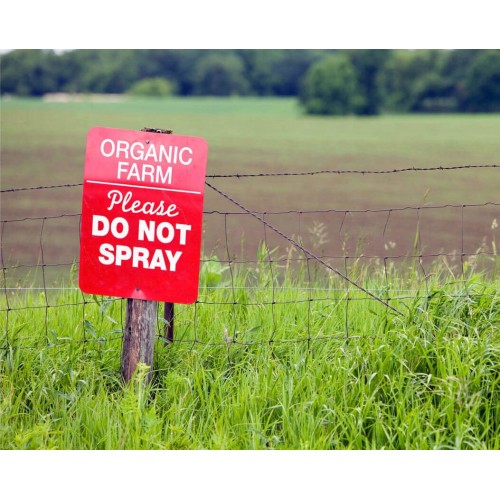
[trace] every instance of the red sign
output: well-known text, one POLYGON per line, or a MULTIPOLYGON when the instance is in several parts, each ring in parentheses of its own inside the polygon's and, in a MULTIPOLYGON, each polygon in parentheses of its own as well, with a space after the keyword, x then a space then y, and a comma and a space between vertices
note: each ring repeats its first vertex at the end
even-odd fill
POLYGON ((201 245, 204 188, 208 147, 204 138, 96 127, 88 132, 84 177, 81 230, 79 286, 84 293, 177 303, 192 303, 197 300, 201 245))

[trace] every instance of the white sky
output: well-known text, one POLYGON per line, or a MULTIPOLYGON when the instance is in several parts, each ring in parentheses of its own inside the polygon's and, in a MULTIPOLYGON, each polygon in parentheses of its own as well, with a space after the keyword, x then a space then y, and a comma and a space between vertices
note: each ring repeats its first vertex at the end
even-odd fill
POLYGON ((47 0, 43 2, 32 2, 24 10, 15 2, 9 2, 2 6, 2 29, 0 33, 0 46, 24 48, 74 47, 83 48, 338 48, 499 48, 497 21, 500 17, 500 8, 494 0, 476 0, 472 3, 447 0, 421 0, 417 3, 392 0, 328 0, 309 0, 305 2, 287 2, 283 0, 256 0, 238 5, 234 0, 186 0, 179 2, 152 1, 128 7, 122 1, 112 0, 99 3, 98 10, 91 4, 79 4, 77 10, 68 8, 67 3, 60 0, 47 0))

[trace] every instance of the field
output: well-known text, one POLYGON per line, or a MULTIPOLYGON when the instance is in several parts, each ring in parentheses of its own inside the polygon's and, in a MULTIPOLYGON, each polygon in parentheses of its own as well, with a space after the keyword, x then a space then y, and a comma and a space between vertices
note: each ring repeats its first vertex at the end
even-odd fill
POLYGON ((0 449, 239 449, 278 450, 455 449, 498 450, 500 446, 500 284, 498 278, 498 167, 388 173, 373 172, 412 168, 486 166, 500 164, 499 115, 385 116, 374 118, 314 118, 302 116, 293 100, 233 98, 51 103, 38 100, 2 101, 1 241, 2 271, 0 295, 0 449), (176 306, 175 342, 165 346, 160 318, 152 384, 144 384, 144 369, 126 386, 119 376, 124 314, 124 300, 83 295, 76 286, 79 221, 86 135, 92 125, 136 129, 148 126, 173 129, 176 134, 204 136, 209 144, 208 182, 239 203, 240 207, 207 186, 199 301, 194 305, 176 306), (260 174, 294 174, 327 170, 367 172, 266 176, 260 174), (241 205, 256 213, 289 240, 241 209, 241 205), (225 174, 259 174, 254 177, 218 177, 225 174), (291 243, 290 238, 319 258, 321 262, 291 243), (18 190, 52 185, 65 187, 18 190), (350 277, 347 282, 334 269, 350 277))
MULTIPOLYGON (((39 101, 2 101, 2 189, 70 184, 76 187, 2 193, 2 220, 78 214, 81 210, 81 186, 87 130, 93 126, 139 129, 145 126, 172 128, 176 134, 205 136, 209 144, 208 176, 211 183, 252 211, 292 213, 267 216, 267 220, 286 234, 301 239, 309 247, 325 241, 316 251, 325 255, 344 255, 346 247, 352 255, 362 241, 364 254, 377 256, 406 255, 413 249, 418 226, 421 253, 475 253, 484 243, 491 244, 493 220, 499 218, 498 205, 461 209, 463 205, 497 202, 498 169, 469 169, 391 174, 344 175, 324 174, 300 176, 209 178, 214 175, 308 172, 326 170, 359 170, 363 171, 498 164, 500 156, 498 140, 500 115, 386 116, 375 118, 323 118, 303 116, 292 99, 204 99, 133 100, 120 103, 85 102, 55 103, 39 101), (387 211, 404 207, 429 207, 451 205, 442 209, 387 211), (318 238, 317 228, 322 228, 322 238, 318 238), (388 255, 387 246, 395 249, 388 255)), ((227 257, 227 240, 231 256, 244 250, 247 258, 254 257, 265 230, 252 216, 219 216, 216 212, 242 212, 239 208, 207 187, 205 201, 204 253, 227 257)), ((77 260, 79 218, 75 216, 44 221, 45 263, 51 264, 77 260)), ((4 229, 3 260, 28 265, 40 261, 40 220, 9 224, 4 229)), ((269 247, 279 246, 286 252, 286 241, 268 231, 269 247)))

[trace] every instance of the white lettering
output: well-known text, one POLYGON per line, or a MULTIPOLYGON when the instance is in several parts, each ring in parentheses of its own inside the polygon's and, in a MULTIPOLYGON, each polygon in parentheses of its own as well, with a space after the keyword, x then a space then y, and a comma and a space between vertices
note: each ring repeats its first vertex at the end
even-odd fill
POLYGON ((154 183, 154 173, 155 169, 154 169, 153 165, 147 164, 143 164, 142 169, 142 180, 144 181, 146 177, 149 177, 149 181, 154 183))
POLYGON ((166 168, 166 170, 164 173, 160 165, 157 165, 156 174, 156 183, 171 184, 172 182, 172 170, 173 170, 171 166, 166 168))
POLYGON ((92 222, 92 236, 105 236, 109 231, 109 221, 106 216, 97 215, 93 215, 92 222))
POLYGON ((108 206, 108 210, 112 210, 113 207, 117 204, 121 203, 123 199, 123 195, 120 191, 116 190, 112 190, 108 192, 108 198, 111 198, 111 202, 109 208, 108 206))
POLYGON ((150 263, 150 269, 154 269, 159 266, 161 270, 166 270, 166 266, 164 257, 162 253, 161 249, 157 249, 154 253, 150 263))
POLYGON ((114 260, 114 256, 113 251, 114 250, 113 245, 112 245, 108 243, 105 243, 100 246, 100 250, 101 256, 99 256, 98 260, 104 265, 109 265, 113 264, 114 260))
POLYGON ((93 215, 92 224, 92 236, 99 236, 97 237, 105 236, 109 233, 110 229, 113 236, 118 239, 123 239, 128 235, 129 231, 129 225, 126 219, 119 217, 112 220, 111 225, 107 217, 98 215, 93 215))
POLYGON ((145 236, 146 236, 147 240, 151 242, 154 241, 154 236, 155 222, 153 221, 149 221, 149 226, 147 222, 143 220, 139 220, 138 237, 139 241, 143 241, 145 236))
POLYGON ((116 217, 111 223, 111 232, 114 237, 118 239, 122 239, 126 237, 128 235, 129 231, 129 225, 126 219, 125 219, 121 217, 116 217), (117 229, 120 224, 121 226, 121 231, 117 229))
POLYGON ((191 225, 181 224, 176 224, 175 227, 169 222, 161 222, 155 229, 156 221, 149 221, 139 220, 138 235, 138 240, 143 242, 145 238, 152 243, 155 239, 155 236, 162 243, 171 243, 174 239, 176 230, 179 230, 179 244, 184 245, 186 244, 186 233, 191 230, 191 225))
POLYGON ((157 230, 157 232, 156 230, 158 240, 163 243, 169 243, 173 240, 175 233, 175 231, 172 225, 168 222, 163 222, 158 225, 157 230), (168 235, 166 237, 164 234, 164 229, 165 227, 168 231, 168 235))
POLYGON ((192 156, 190 157, 186 160, 183 159, 183 156, 184 152, 188 152, 188 154, 192 155, 193 153, 192 149, 188 147, 185 147, 180 150, 179 159, 181 164, 182 163, 184 165, 189 165, 192 161, 192 156))
POLYGON ((153 165, 145 163, 139 165, 135 161, 131 166, 129 162, 119 161, 117 169, 117 179, 133 180, 143 182, 147 181, 154 183, 171 184, 172 180, 173 168, 170 166, 165 168, 160 165, 153 165))
POLYGON ((139 174, 139 170, 137 164, 138 163, 133 163, 131 168, 127 176, 127 180, 130 180, 132 176, 133 177, 138 181, 141 181, 141 178, 139 174))
MULTIPOLYGON (((155 146, 153 145, 155 144, 150 144, 150 145, 144 156, 143 160, 148 160, 152 159, 156 162, 158 162, 158 158, 155 146)), ((165 146, 160 146, 163 147, 165 146)))
POLYGON ((170 266, 170 271, 175 272, 177 263, 182 254, 182 252, 181 251, 177 251, 174 256, 170 250, 165 250, 170 266))
POLYGON ((131 204, 129 203, 132 197, 132 192, 128 191, 124 196, 122 192, 118 190, 110 190, 107 195, 110 200, 110 204, 106 209, 110 211, 116 206, 121 204, 121 210, 125 213, 129 212, 136 213, 142 213, 146 215, 154 215, 171 217, 176 217, 179 213, 175 204, 171 204, 166 207, 163 199, 157 204, 154 202, 148 201, 141 204, 141 200, 134 200, 131 204))
POLYGON ((160 145, 160 161, 165 161, 169 163, 177 163, 177 151, 178 147, 176 146, 173 148, 171 144, 168 148, 168 152, 164 145, 160 145))
POLYGON ((128 156, 129 143, 126 141, 122 140, 118 140, 116 144, 116 158, 120 158, 120 153, 122 153, 123 151, 124 157, 128 159, 129 155, 128 156))
POLYGON ((186 166, 192 164, 194 151, 189 146, 180 147, 176 145, 165 146, 164 144, 156 145, 152 143, 147 146, 143 143, 138 141, 131 143, 125 140, 117 140, 116 143, 113 139, 107 138, 102 141, 100 145, 100 151, 103 156, 107 158, 114 157, 117 159, 132 159, 138 161, 145 161, 164 162, 172 165, 181 164, 186 166))
POLYGON ((117 245, 116 248, 116 254, 115 263, 117 266, 121 266, 122 262, 126 260, 131 260, 130 259, 132 255, 132 251, 130 247, 122 245, 117 245))
POLYGON ((128 166, 128 162, 124 162, 120 161, 119 163, 118 161, 118 167, 117 178, 120 179, 121 179, 121 174, 125 174, 128 170, 127 168, 123 168, 127 166, 128 166))
POLYGON ((186 243, 186 232, 191 230, 191 225, 181 224, 176 224, 176 230, 177 228, 180 232, 180 243, 181 245, 185 245, 186 243))
POLYGON ((164 271, 168 271, 175 272, 180 258, 182 255, 182 251, 173 252, 169 250, 156 249, 151 257, 148 249, 141 247, 131 247, 123 245, 117 245, 116 248, 109 243, 105 243, 100 246, 100 255, 98 259, 102 265, 108 265, 114 264, 120 266, 127 261, 131 261, 131 266, 135 268, 154 269, 158 268, 164 271))
POLYGON ((144 155, 144 148, 143 144, 139 142, 134 142, 130 147, 130 155, 132 159, 137 160, 142 160, 144 155), (135 151, 138 150, 138 153, 135 151))
POLYGON ((110 139, 105 139, 101 144, 100 148, 101 154, 105 157, 109 157, 113 155, 115 151, 115 146, 114 142, 110 139), (111 145, 111 147, 108 154, 105 150, 104 147, 107 143, 111 145))
POLYGON ((149 253, 148 249, 140 247, 134 247, 133 252, 132 267, 138 268, 139 266, 139 262, 141 262, 143 268, 148 269, 149 267, 148 261, 149 253))

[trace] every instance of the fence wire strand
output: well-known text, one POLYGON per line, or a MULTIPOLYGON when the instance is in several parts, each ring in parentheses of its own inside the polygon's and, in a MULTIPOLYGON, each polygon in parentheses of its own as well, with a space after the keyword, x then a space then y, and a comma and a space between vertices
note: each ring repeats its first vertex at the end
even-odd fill
MULTIPOLYGON (((450 171, 468 169, 489 169, 500 168, 500 165, 494 164, 488 165, 475 165, 453 166, 419 167, 406 167, 387 170, 357 170, 353 169, 347 170, 337 170, 329 169, 312 171, 294 172, 270 172, 248 173, 214 174, 208 174, 205 178, 216 179, 234 179, 276 177, 281 177, 310 176, 326 174, 347 175, 377 175, 394 174, 412 172, 450 171)), ((64 184, 44 186, 23 187, 0 190, 0 193, 9 193, 22 191, 76 187, 82 187, 84 183, 74 183, 72 184, 64 184)))
MULTIPOLYGON (((271 172, 207 175, 206 186, 237 209, 231 210, 204 210, 206 222, 221 220, 218 238, 222 247, 219 253, 205 255, 200 259, 201 275, 215 262, 216 276, 221 282, 200 284, 200 295, 193 305, 176 308, 176 331, 173 346, 207 346, 224 347, 230 360, 235 347, 305 344, 309 350, 313 342, 333 340, 346 344, 370 339, 370 335, 360 334, 357 324, 358 303, 378 303, 385 322, 389 323, 392 317, 404 316, 411 303, 425 310, 433 302, 443 300, 443 292, 432 285, 434 277, 433 262, 442 261, 460 287, 446 292, 446 298, 452 300, 466 299, 468 305, 480 300, 498 300, 497 291, 475 289, 467 284, 467 271, 480 260, 490 266, 498 266, 497 246, 468 240, 467 213, 475 210, 494 215, 495 223, 500 202, 440 204, 363 209, 349 207, 345 209, 285 210, 252 210, 207 179, 234 179, 327 175, 376 175, 456 171, 464 169, 497 169, 500 165, 466 165, 457 166, 384 170, 322 170, 303 172, 271 172), (416 236, 413 246, 406 250, 388 246, 382 251, 360 251, 356 248, 316 250, 308 239, 306 218, 336 217, 329 228, 339 239, 354 227, 353 217, 380 217, 372 232, 387 245, 393 228, 405 222, 397 218, 410 213, 416 236), (450 227, 456 232, 456 248, 427 249, 424 234, 427 213, 436 218, 450 210, 455 218, 450 227), (234 231, 241 235, 247 221, 253 221, 261 235, 256 258, 250 257, 235 248, 234 231), (405 287, 393 282, 393 266, 406 266, 422 287, 405 287), (279 229, 279 221, 286 217, 294 217, 297 224, 297 234, 279 229), (373 287, 372 275, 360 276, 360 268, 369 269, 382 279, 373 287), (263 317, 268 317, 269 330, 259 337, 252 338, 253 333, 262 329, 263 317), (213 313, 212 324, 218 331, 206 331, 207 317, 213 313), (286 324, 285 312, 293 311, 293 325, 286 324), (289 325, 301 332, 291 337, 286 334, 289 325), (276 241, 289 246, 275 254, 276 241), (300 286, 289 277, 302 272, 300 286), (338 320, 326 331, 326 321, 338 316, 338 320), (249 317, 257 324, 249 324, 249 317)), ((0 351, 12 349, 43 349, 73 343, 103 347, 121 341, 124 324, 124 298, 86 296, 72 283, 54 285, 52 279, 66 271, 74 277, 79 263, 77 258, 61 257, 53 231, 66 231, 72 226, 78 235, 81 213, 23 215, 0 221, 1 313, 0 351), (33 243, 25 256, 12 236, 19 234, 19 228, 33 243), (76 311, 72 325, 61 324, 61 313, 68 309, 76 311), (28 318, 35 322, 35 336, 27 331, 28 318), (71 327, 76 333, 72 338, 64 331, 71 327)), ((0 193, 14 195, 32 191, 81 187, 79 183, 4 189, 0 193)), ((157 325, 157 340, 165 343, 160 318, 157 325)))

